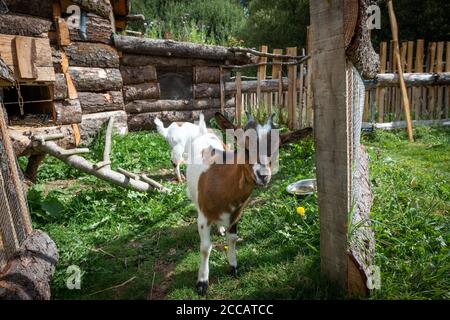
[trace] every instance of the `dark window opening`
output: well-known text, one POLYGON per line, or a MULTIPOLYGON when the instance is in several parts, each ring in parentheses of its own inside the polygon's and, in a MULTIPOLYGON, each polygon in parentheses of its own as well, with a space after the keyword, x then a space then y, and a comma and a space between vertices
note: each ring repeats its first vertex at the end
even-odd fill
POLYGON ((23 108, 24 115, 21 114, 19 103, 19 96, 16 88, 3 88, 3 101, 7 114, 8 120, 10 125, 19 125, 38 126, 46 123, 52 120, 53 104, 50 95, 49 87, 45 86, 27 86, 21 85, 20 88, 21 95, 24 103, 23 108))
POLYGON ((193 92, 192 88, 193 82, 193 75, 192 68, 178 68, 161 68, 157 70, 158 81, 160 86, 161 99, 168 100, 188 100, 193 98, 193 92))

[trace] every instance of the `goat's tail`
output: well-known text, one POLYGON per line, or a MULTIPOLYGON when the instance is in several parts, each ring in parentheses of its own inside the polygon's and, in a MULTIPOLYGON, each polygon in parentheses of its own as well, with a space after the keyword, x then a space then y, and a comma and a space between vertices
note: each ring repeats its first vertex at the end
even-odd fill
POLYGON ((207 133, 207 129, 206 124, 205 122, 203 113, 200 113, 199 118, 199 120, 198 125, 200 130, 199 131, 200 135, 206 134, 207 133))
POLYGON ((158 133, 164 137, 165 139, 167 136, 167 128, 165 128, 161 120, 157 117, 154 120, 154 122, 157 128, 158 133))

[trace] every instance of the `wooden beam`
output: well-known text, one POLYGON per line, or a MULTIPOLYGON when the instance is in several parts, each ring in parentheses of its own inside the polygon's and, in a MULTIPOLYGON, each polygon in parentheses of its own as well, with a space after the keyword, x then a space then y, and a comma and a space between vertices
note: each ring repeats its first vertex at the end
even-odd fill
POLYGON ((398 27, 393 6, 392 0, 388 0, 388 7, 390 20, 391 28, 394 44, 394 53, 396 58, 400 83, 404 110, 406 118, 407 126, 408 137, 410 142, 414 141, 410 112, 410 105, 406 87, 403 77, 403 68, 402 64, 399 50, 398 35, 398 27))
POLYGON ((36 44, 33 38, 17 36, 15 39, 15 43, 16 57, 18 66, 19 76, 22 79, 36 79, 37 77, 36 61, 37 59, 36 44))
MULTIPOLYGON (((297 90, 296 89, 297 67, 294 65, 289 65, 288 68, 288 127, 290 130, 294 130, 295 116, 296 98, 296 94, 297 90)), ((286 49, 288 55, 297 56, 297 47, 290 47, 286 49)))

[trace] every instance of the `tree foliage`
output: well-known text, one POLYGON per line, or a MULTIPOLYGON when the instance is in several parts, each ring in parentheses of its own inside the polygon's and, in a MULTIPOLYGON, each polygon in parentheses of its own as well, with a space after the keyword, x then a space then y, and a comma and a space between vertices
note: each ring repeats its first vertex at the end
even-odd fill
POLYGON ((220 44, 226 44, 233 43, 234 37, 242 27, 244 20, 244 9, 238 0, 210 0, 206 1, 202 0, 133 0, 132 5, 133 12, 144 14, 147 20, 145 30, 144 30, 150 37, 163 38, 165 34, 170 34, 172 38, 176 40, 220 44))

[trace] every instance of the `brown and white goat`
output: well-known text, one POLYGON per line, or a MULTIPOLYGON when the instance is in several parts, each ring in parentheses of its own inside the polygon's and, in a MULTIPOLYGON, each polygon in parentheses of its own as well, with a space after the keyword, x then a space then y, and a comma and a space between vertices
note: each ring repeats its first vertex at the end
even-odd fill
MULTIPOLYGON (((300 130, 290 134, 280 135, 279 140, 274 143, 272 132, 274 127, 271 116, 265 125, 260 125, 251 117, 243 129, 244 138, 251 129, 255 133, 256 141, 257 155, 252 157, 248 143, 245 140, 245 152, 233 151, 225 151, 221 140, 215 135, 208 133, 193 140, 190 158, 187 165, 187 175, 188 195, 197 208, 198 214, 197 224, 201 242, 200 246, 201 256, 201 261, 198 274, 197 287, 198 293, 202 295, 206 294, 208 288, 209 272, 209 258, 212 246, 210 236, 211 226, 215 225, 220 228, 225 228, 228 242, 227 258, 230 272, 233 276, 237 276, 236 244, 237 238, 237 224, 244 208, 248 202, 255 186, 267 186, 271 178, 272 155, 276 153, 280 145, 305 137, 311 133, 311 128, 300 130), (266 152, 260 152, 262 147, 266 152)), ((216 113, 216 121, 221 129, 238 129, 220 113, 216 113)))

